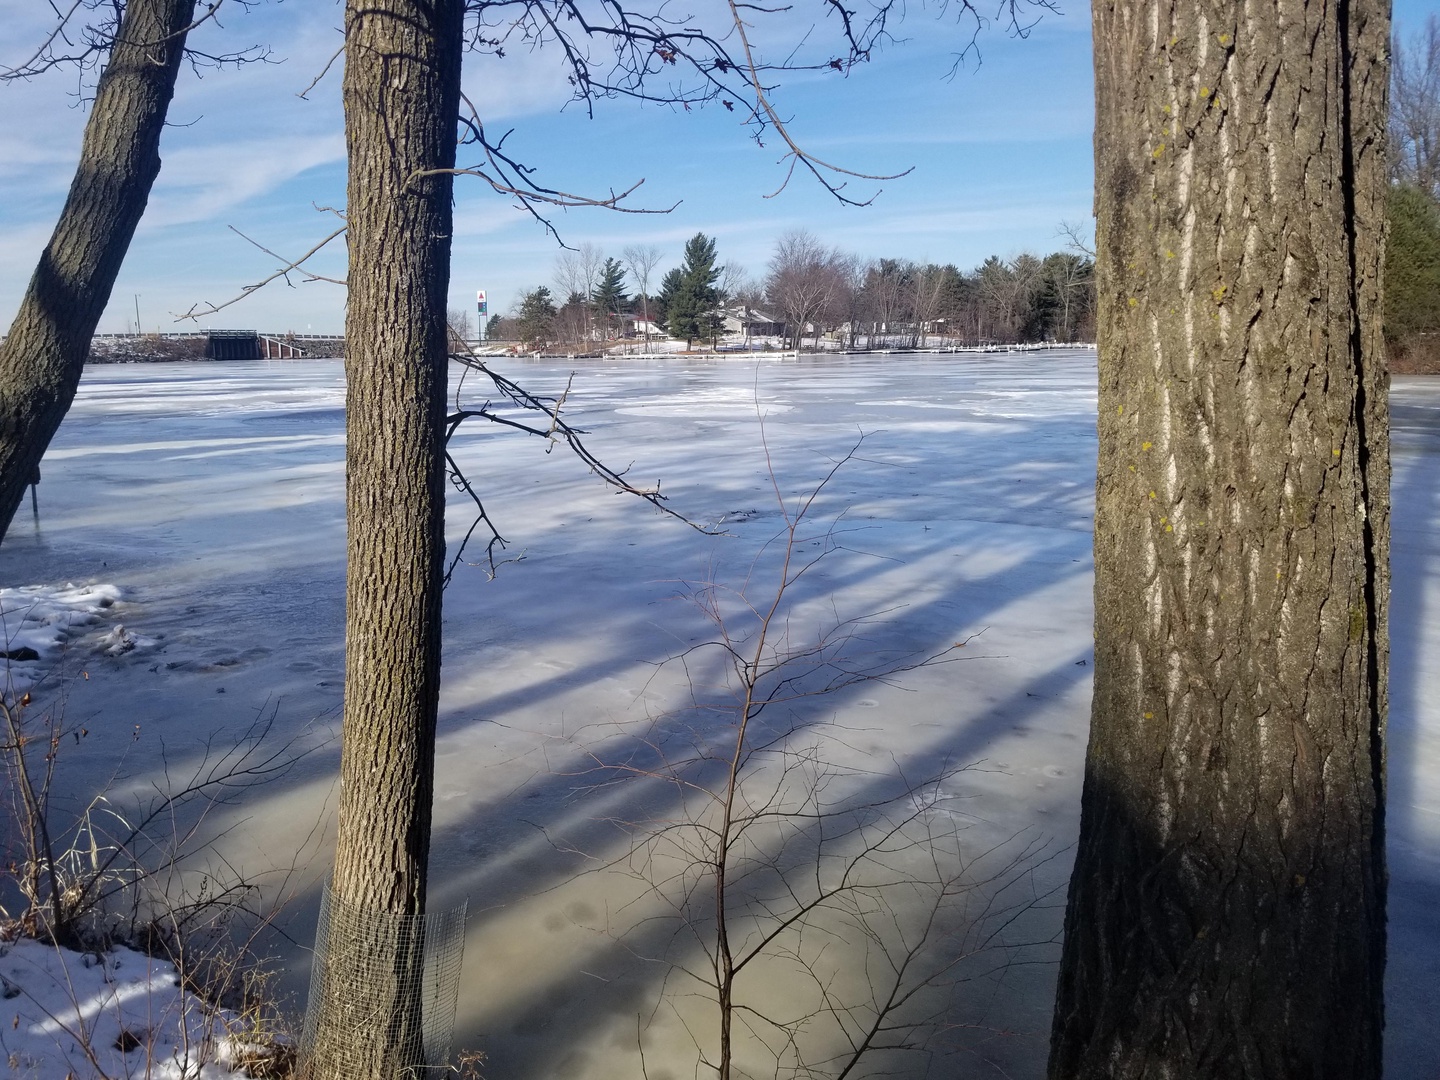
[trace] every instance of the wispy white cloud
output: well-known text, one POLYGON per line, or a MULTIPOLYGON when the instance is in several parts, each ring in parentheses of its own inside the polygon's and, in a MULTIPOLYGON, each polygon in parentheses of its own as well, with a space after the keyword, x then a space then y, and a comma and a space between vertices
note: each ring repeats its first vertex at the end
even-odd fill
POLYGON ((57 81, 42 81, 0 83, 0 115, 5 116, 0 132, 0 184, 23 189, 29 196, 65 191, 68 187, 78 154, 88 109, 82 109, 57 81))
POLYGON ((961 119, 947 129, 930 129, 899 128, 861 133, 831 134, 807 139, 807 148, 817 151, 824 149, 858 147, 901 147, 992 146, 1044 142, 1073 138, 1090 138, 1093 126, 1093 110, 1087 102, 1066 108, 987 114, 977 119, 961 119))
MULTIPOLYGON (((168 154, 141 227, 147 231, 183 224, 215 220, 251 200, 269 194, 315 167, 343 161, 346 155, 343 134, 336 132, 318 138, 299 134, 278 134, 274 137, 224 141, 183 147, 168 154)), ((343 198, 343 182, 332 197, 343 198)))
POLYGON ((487 135, 496 139, 504 132, 491 129, 508 121, 542 112, 554 112, 565 106, 571 97, 571 88, 566 79, 566 72, 552 52, 519 49, 507 52, 503 59, 491 56, 473 55, 467 58, 463 78, 463 90, 487 127, 487 135))
POLYGON ((0 276, 0 310, 7 310, 17 304, 39 257, 53 230, 53 225, 36 223, 31 225, 0 229, 0 266, 7 267, 7 272, 0 276))

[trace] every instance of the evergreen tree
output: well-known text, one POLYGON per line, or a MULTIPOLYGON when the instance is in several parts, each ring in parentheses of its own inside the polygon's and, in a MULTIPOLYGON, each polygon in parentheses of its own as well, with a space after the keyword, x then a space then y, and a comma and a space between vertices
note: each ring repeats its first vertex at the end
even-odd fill
MULTIPOLYGON (((718 332, 721 324, 717 309, 720 299, 717 287, 720 271, 717 264, 714 240, 698 233, 687 242, 677 290, 666 306, 666 329, 673 337, 686 339, 688 345, 698 338, 711 337, 718 332)), ((669 286, 671 278, 668 274, 663 284, 669 286)))
POLYGON ((625 269, 617 259, 607 258, 601 268, 590 298, 591 306, 601 326, 608 332, 612 329, 628 299, 625 289, 625 269))
POLYGON ((557 311, 549 290, 543 285, 525 295, 522 301, 518 322, 520 340, 524 346, 536 346, 549 339, 557 311))
POLYGON ((682 288, 684 281, 684 275, 681 267, 669 270, 662 280, 660 292, 654 299, 652 312, 658 327, 670 331, 669 310, 682 288))
POLYGON ((1056 339, 1056 333, 1062 321, 1063 301, 1060 284, 1052 274, 1043 274, 1029 295, 1020 332, 1020 341, 1025 342, 1040 342, 1056 339))
POLYGON ((1390 188, 1388 195, 1389 230, 1386 249, 1385 290, 1385 332, 1393 350, 1403 351, 1418 344, 1419 336, 1440 334, 1440 203, 1421 188, 1411 185, 1398 185, 1390 188))

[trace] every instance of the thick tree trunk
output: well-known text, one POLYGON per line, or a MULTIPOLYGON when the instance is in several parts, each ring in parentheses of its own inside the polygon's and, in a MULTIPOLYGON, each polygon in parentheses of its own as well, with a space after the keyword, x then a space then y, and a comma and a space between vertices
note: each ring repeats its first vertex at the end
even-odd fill
POLYGON ((347 464, 348 533, 346 679, 337 848, 331 904, 345 916, 330 926, 329 974, 309 1069, 313 1077, 390 1078, 423 1063, 419 1041, 419 935, 395 929, 397 922, 423 913, 432 804, 434 744, 440 669, 444 516, 443 429, 447 366, 446 308, 451 240, 451 176, 416 174, 455 165, 463 0, 351 0, 346 11, 346 62, 343 90, 348 151, 347 464))
POLYGON ((0 539, 6 532, 45 451, 73 400, 96 326, 104 310, 161 165, 158 148, 195 5, 193 0, 132 0, 126 8, 110 56, 99 81, 83 139, 80 160, 57 226, 39 261, 0 354, 0 539))
POLYGON ((1272 4, 1098 0, 1094 8, 1100 372, 1095 688, 1079 847, 1071 887, 1050 1064, 1050 1077, 1366 1078, 1380 1076, 1385 919, 1383 811, 1387 658, 1388 426, 1380 310, 1388 5, 1382 0, 1279 0, 1272 4))

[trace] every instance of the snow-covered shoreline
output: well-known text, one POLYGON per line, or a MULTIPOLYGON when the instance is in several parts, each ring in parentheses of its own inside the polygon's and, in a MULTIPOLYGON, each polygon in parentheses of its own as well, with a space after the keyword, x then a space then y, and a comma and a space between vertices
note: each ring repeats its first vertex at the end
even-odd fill
POLYGON ((185 989, 175 965, 119 945, 100 952, 82 952, 22 937, 7 941, 0 937, 0 1057, 13 1080, 63 1080, 67 1077, 145 1078, 149 1080, 225 1080, 245 1074, 237 1069, 254 1050, 245 1025, 235 1013, 211 1005, 185 989))

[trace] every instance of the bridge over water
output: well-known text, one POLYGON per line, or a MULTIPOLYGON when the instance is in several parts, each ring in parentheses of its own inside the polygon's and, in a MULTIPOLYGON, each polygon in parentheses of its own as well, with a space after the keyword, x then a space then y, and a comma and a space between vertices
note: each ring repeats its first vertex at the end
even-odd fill
POLYGON ((127 356, 160 358, 176 352, 175 358, 200 357, 215 360, 295 359, 309 357, 329 357, 343 355, 344 336, 266 332, 251 330, 208 330, 154 334, 100 334, 94 336, 92 351, 119 357, 127 356))

